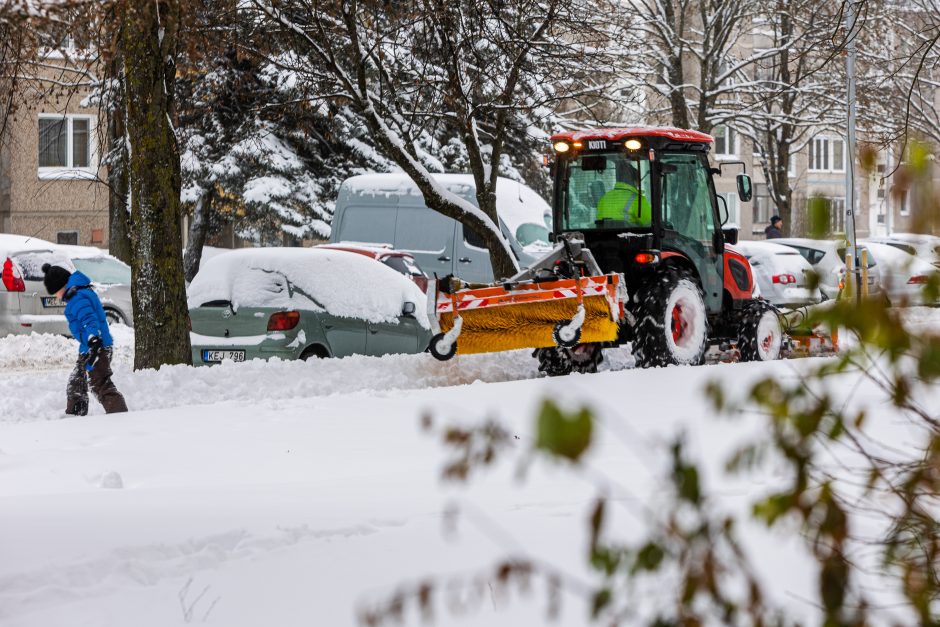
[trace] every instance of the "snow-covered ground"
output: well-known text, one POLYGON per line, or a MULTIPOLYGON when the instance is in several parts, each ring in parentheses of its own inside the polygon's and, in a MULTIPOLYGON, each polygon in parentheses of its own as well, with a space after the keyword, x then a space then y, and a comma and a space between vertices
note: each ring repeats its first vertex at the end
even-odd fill
MULTIPOLYGON (((231 364, 210 368, 164 367, 158 371, 132 372, 132 331, 117 327, 115 379, 133 411, 106 417, 94 400, 89 417, 62 419, 65 380, 76 348, 71 340, 46 336, 0 338, 0 594, 0 626, 9 627, 70 625, 159 626, 199 623, 229 626, 354 625, 360 608, 391 594, 398 585, 431 576, 451 578, 490 567, 506 556, 536 556, 580 580, 591 578, 585 555, 587 515, 600 483, 617 500, 614 520, 620 536, 635 537, 651 524, 668 458, 665 447, 675 433, 686 433, 691 452, 705 462, 707 488, 717 494, 719 507, 741 514, 778 480, 773 475, 732 479, 723 470, 728 454, 763 425, 759 418, 715 419, 700 391, 712 379, 740 388, 757 376, 796 379, 818 360, 645 370, 624 369, 630 358, 613 350, 605 373, 541 379, 527 351, 488 356, 459 357, 442 365, 426 355, 313 361, 231 364), (601 425, 584 473, 537 461, 521 482, 517 477, 519 457, 530 447, 535 413, 544 397, 595 408, 601 425), (472 425, 496 416, 517 436, 516 450, 465 486, 441 480, 446 448, 420 426, 427 414, 438 424, 472 425), (448 523, 453 507, 459 512, 455 530, 448 523)), ((747 523, 743 533, 773 596, 795 617, 812 618, 815 589, 800 540, 747 523)), ((536 579, 529 594, 513 593, 508 601, 484 583, 478 595, 436 596, 437 625, 533 625, 545 621, 546 587, 536 579), (464 601, 466 611, 447 609, 464 601)), ((557 625, 587 625, 585 599, 566 593, 557 625)), ((910 317, 924 328, 937 328, 937 310, 922 310, 910 317)), ((847 388, 856 403, 874 399, 874 391, 847 388)))

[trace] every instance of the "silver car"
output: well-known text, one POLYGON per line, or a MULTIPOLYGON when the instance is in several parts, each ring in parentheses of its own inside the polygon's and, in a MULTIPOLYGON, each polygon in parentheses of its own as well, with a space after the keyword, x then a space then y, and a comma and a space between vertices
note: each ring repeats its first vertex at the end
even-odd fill
POLYGON ((70 333, 64 314, 65 303, 47 294, 43 281, 42 264, 52 263, 66 268, 70 271, 79 270, 90 278, 101 300, 110 323, 134 324, 130 290, 131 271, 128 266, 101 250, 93 247, 57 245, 37 238, 0 233, 0 269, 2 276, 0 283, 0 336, 12 334, 49 333, 66 335, 70 333))
POLYGON ((760 295, 778 307, 791 308, 815 304, 821 301, 822 297, 818 288, 812 286, 816 281, 813 268, 799 253, 791 248, 764 241, 739 241, 734 247, 747 257, 760 290, 760 295))
POLYGON ((47 294, 43 282, 42 264, 54 263, 74 270, 68 257, 55 250, 55 245, 40 239, 4 234, 0 235, 0 304, 0 336, 38 332, 60 334, 68 334, 69 330, 64 314, 64 303, 54 297, 47 294))
MULTIPOLYGON (((845 241, 829 240, 817 240, 805 238, 778 238, 773 240, 774 244, 784 245, 796 250, 805 259, 810 263, 817 274, 819 281, 819 288, 824 298, 833 300, 838 298, 844 286, 846 274, 845 260, 847 245, 845 241)), ((880 283, 877 264, 873 256, 868 254, 868 293, 872 295, 880 294, 882 290, 880 283)))

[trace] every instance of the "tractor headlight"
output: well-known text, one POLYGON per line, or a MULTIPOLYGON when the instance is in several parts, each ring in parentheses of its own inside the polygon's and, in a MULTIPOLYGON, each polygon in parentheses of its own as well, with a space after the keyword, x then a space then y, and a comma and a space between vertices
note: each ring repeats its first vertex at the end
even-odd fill
POLYGON ((558 141, 553 146, 556 152, 561 153, 569 152, 570 146, 567 142, 563 141, 558 141))
POLYGON ((642 144, 639 140, 635 139, 629 139, 624 144, 627 150, 634 151, 638 150, 642 148, 642 144))

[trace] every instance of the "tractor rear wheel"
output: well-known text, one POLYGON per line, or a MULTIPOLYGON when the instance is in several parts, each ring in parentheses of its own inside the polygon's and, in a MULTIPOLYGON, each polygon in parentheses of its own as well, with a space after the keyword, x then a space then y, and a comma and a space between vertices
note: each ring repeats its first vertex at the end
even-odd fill
POLYGON ((689 271, 673 267, 666 267, 659 270, 645 285, 639 294, 636 310, 637 328, 633 348, 636 365, 642 368, 672 365, 699 365, 703 363, 708 337, 707 313, 701 289, 689 271))
POLYGON ((774 308, 764 301, 754 301, 745 308, 741 315, 738 332, 738 348, 740 352, 740 361, 771 361, 779 358, 783 339, 783 332, 778 314, 774 308))

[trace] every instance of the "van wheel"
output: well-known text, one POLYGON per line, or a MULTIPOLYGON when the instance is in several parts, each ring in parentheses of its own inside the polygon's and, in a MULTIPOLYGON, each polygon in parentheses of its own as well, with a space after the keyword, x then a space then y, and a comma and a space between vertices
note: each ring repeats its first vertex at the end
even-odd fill
POLYGON ((318 345, 314 345, 305 349, 301 354, 299 360, 306 361, 313 358, 314 359, 328 358, 329 356, 325 349, 318 345))

